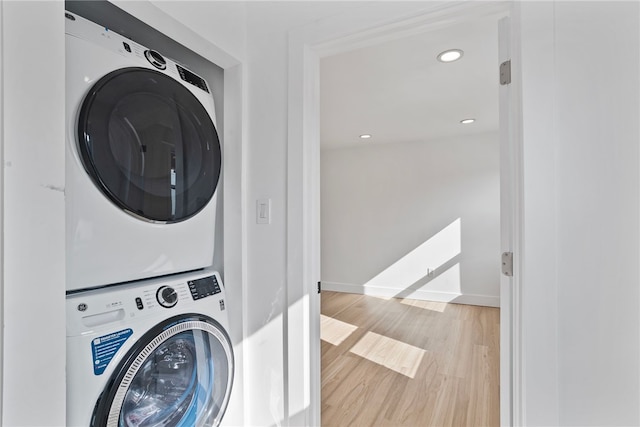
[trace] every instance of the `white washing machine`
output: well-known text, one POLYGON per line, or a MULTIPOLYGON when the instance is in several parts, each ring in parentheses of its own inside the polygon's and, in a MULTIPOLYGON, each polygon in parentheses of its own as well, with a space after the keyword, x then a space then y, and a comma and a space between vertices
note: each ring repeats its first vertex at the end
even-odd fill
POLYGON ((216 201, 216 193, 221 167, 221 150, 216 128, 213 98, 206 81, 181 65, 120 35, 72 13, 66 12, 66 121, 67 131, 66 180, 67 292, 204 268, 213 265, 216 201))
POLYGON ((109 287, 70 294, 67 298, 67 426, 214 426, 219 425, 225 411, 233 383, 234 369, 233 349, 227 331, 228 326, 224 287, 217 272, 204 270, 199 272, 146 280, 122 286, 109 287))

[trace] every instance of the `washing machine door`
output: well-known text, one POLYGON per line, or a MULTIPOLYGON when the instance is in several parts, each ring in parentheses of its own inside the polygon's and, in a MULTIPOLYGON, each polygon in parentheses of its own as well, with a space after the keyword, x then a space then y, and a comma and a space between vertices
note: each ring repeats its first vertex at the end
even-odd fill
POLYGON ((176 80, 152 69, 134 68, 121 69, 107 74, 96 82, 85 97, 78 116, 77 128, 78 150, 85 169, 101 192, 120 208, 137 217, 148 221, 167 223, 183 221, 196 214, 207 204, 214 194, 220 175, 221 153, 218 135, 210 115, 194 94, 176 80))
POLYGON ((226 408, 233 380, 233 352, 228 336, 218 322, 204 315, 193 314, 174 317, 163 322, 145 334, 127 354, 114 373, 97 403, 92 420, 92 426, 128 427, 183 426, 218 426, 226 408))

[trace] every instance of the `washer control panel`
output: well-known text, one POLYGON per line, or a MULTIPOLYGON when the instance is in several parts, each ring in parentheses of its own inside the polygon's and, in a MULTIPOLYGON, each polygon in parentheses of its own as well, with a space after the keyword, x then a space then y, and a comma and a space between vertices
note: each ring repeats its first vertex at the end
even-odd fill
POLYGON ((186 273, 181 275, 151 279, 125 285, 119 285, 67 294, 67 336, 76 336, 103 328, 109 328, 114 324, 123 325, 133 319, 139 319, 156 316, 165 318, 169 315, 190 312, 220 313, 226 311, 225 291, 222 279, 216 271, 207 271, 186 273))

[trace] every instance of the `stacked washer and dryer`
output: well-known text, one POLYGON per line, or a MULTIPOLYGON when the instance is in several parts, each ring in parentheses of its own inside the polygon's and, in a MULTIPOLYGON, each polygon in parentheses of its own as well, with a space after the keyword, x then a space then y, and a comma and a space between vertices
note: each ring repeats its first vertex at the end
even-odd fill
POLYGON ((66 13, 66 67, 67 173, 66 177, 67 289, 67 423, 74 426, 190 426, 219 425, 228 403, 234 372, 233 348, 228 334, 228 320, 224 286, 218 273, 212 269, 215 234, 216 194, 221 165, 221 149, 216 129, 213 99, 206 81, 185 67, 159 53, 70 12, 66 13))

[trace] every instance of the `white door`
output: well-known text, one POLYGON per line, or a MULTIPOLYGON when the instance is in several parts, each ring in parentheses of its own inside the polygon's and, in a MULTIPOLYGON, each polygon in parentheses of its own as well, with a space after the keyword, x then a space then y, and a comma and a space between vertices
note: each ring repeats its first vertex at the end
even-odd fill
POLYGON ((501 252, 512 254, 512 264, 504 266, 513 275, 501 274, 500 297, 501 312, 500 339, 500 391, 501 425, 510 426, 518 419, 517 409, 518 405, 513 393, 517 391, 517 379, 515 373, 517 369, 517 351, 519 301, 518 284, 518 258, 520 254, 518 250, 518 215, 520 174, 520 154, 517 143, 517 116, 514 112, 516 94, 511 84, 511 24, 510 17, 499 20, 499 60, 500 68, 499 111, 501 198, 501 252))

